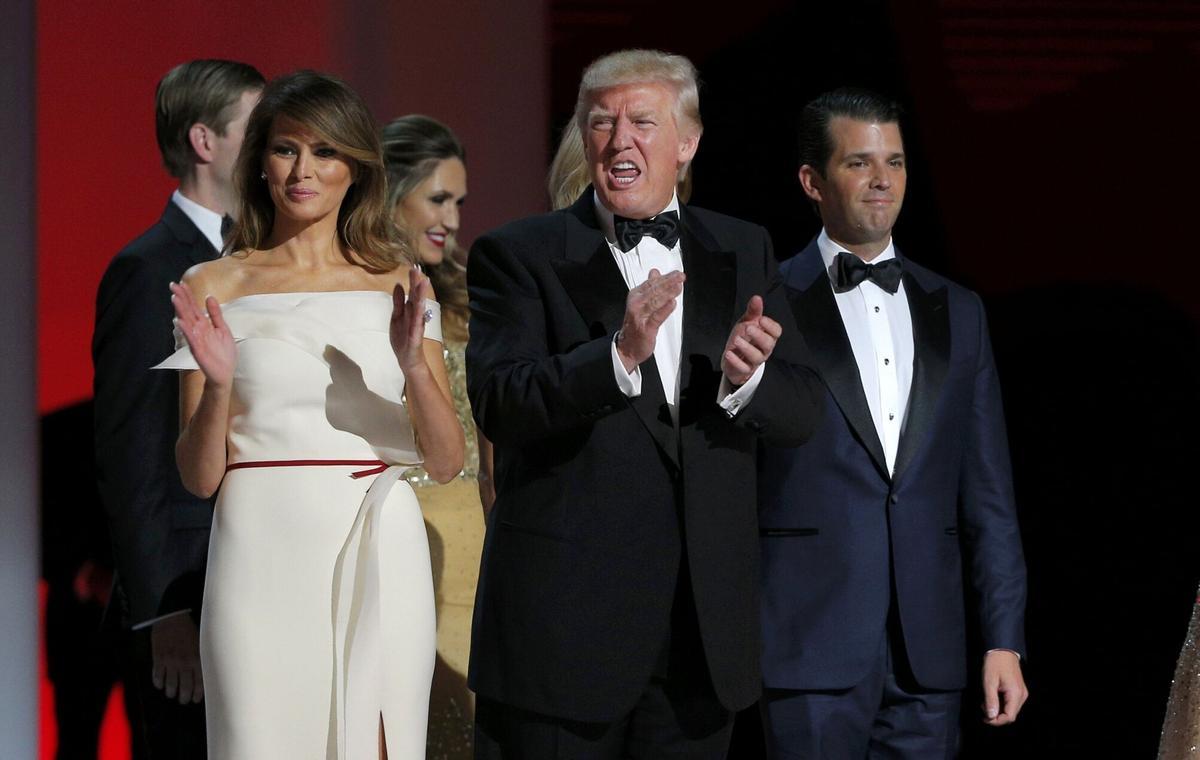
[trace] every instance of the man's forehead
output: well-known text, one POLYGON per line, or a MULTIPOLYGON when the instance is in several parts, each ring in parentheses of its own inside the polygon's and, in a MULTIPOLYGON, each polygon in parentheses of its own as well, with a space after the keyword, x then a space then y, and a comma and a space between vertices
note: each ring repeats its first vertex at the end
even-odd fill
POLYGON ((626 83, 593 91, 589 96, 589 110, 604 112, 623 108, 627 109, 632 108, 647 110, 658 108, 669 108, 673 98, 673 92, 664 82, 652 81, 626 83))
POLYGON ((837 116, 829 121, 829 131, 836 149, 848 153, 880 152, 904 153, 903 139, 897 122, 885 122, 862 120, 844 116, 837 116))

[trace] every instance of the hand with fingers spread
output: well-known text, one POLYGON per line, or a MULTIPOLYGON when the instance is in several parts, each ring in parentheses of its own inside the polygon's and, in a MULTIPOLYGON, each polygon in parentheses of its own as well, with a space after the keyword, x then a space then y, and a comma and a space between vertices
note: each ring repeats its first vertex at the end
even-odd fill
POLYGON ((162 619, 151 627, 152 681, 155 687, 163 692, 167 699, 176 700, 182 705, 203 702, 204 688, 200 660, 197 627, 190 614, 178 614, 162 619))
POLYGON ((761 364, 767 361, 783 331, 780 324, 763 313, 763 299, 756 294, 749 301, 746 311, 732 329, 721 359, 721 369, 732 385, 739 386, 747 382, 761 364))
POLYGON ((646 282, 630 290, 627 297, 625 314, 617 341, 617 351, 627 372, 632 372, 635 367, 653 355, 658 330, 675 308, 686 278, 683 272, 676 271, 663 275, 656 269, 651 269, 646 282))
POLYGON ((397 283, 393 290, 393 309, 389 329, 390 342, 402 370, 407 372, 426 363, 423 347, 424 327, 433 314, 427 314, 425 303, 431 292, 431 286, 428 280, 415 265, 409 272, 409 285, 407 301, 403 288, 397 283))
POLYGON ((985 724, 996 726, 1006 725, 1016 720, 1018 714, 1030 694, 1024 681, 1019 658, 1016 653, 1006 650, 995 650, 986 653, 983 669, 983 679, 985 724))
POLYGON ((236 345, 231 332, 223 317, 219 304, 213 296, 208 296, 205 301, 206 313, 201 310, 187 284, 183 283, 170 283, 171 299, 176 315, 175 322, 187 341, 192 354, 208 382, 222 388, 227 388, 231 385, 236 361, 236 345))

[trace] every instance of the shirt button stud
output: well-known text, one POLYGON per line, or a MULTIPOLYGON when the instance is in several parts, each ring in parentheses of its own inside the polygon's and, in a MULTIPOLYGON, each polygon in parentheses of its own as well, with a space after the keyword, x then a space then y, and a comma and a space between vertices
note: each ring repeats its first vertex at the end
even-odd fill
POLYGON ((885 366, 888 366, 890 363, 890 359, 886 358, 885 357, 884 362, 885 366))
POLYGON ((894 419, 894 413, 889 413, 888 417, 889 421, 895 420, 894 419))
POLYGON ((877 313, 881 312, 880 311, 880 307, 875 305, 874 310, 877 313))

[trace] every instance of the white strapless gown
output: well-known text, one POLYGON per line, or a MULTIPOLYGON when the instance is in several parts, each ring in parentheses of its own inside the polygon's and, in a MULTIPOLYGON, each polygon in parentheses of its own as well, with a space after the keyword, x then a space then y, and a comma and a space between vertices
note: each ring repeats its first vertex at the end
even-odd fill
MULTIPOLYGON (((390 760, 424 759, 430 685, 435 659, 435 609, 427 535, 416 497, 400 473, 421 460, 403 401, 404 379, 388 342, 391 294, 369 291, 251 295, 236 299, 221 307, 236 339, 238 352, 228 428, 228 470, 219 491, 212 530, 200 634, 210 760, 376 760, 381 717, 390 760), (377 459, 389 466, 364 475, 377 459)), ((197 368, 186 346, 158 366, 167 370, 197 368)), ((436 317, 426 325, 426 337, 441 341, 437 304, 427 303, 436 317)))

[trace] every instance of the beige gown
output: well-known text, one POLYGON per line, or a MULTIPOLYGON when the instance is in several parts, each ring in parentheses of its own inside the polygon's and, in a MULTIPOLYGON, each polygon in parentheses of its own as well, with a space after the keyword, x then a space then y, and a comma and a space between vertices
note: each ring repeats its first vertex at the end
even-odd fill
POLYGON ((1200 758, 1200 654, 1197 649, 1200 632, 1200 591, 1198 596, 1173 679, 1158 754, 1159 760, 1183 760, 1187 758, 1200 758))
MULTIPOLYGON (((371 291, 266 294, 241 297, 222 306, 238 348, 228 429, 228 463, 215 508, 200 631, 210 759, 215 760, 377 760, 381 718, 390 760, 420 760, 425 754, 429 691, 435 658, 435 611, 428 542, 418 503, 402 473, 421 461, 403 399, 404 379, 388 342, 391 294, 371 291)), ((197 368, 184 347, 159 367, 178 369, 197 368)), ((438 318, 427 324, 425 337, 441 340, 438 318)))
POLYGON ((437 659, 432 688, 429 719, 427 758, 431 760, 470 760, 473 755, 473 697, 466 685, 472 613, 484 533, 484 525, 478 487, 479 460, 476 434, 466 390, 465 359, 465 342, 446 338, 444 356, 456 409, 466 437, 466 460, 463 472, 448 484, 436 484, 420 468, 405 475, 414 487, 426 522, 434 576, 437 613, 437 659))

